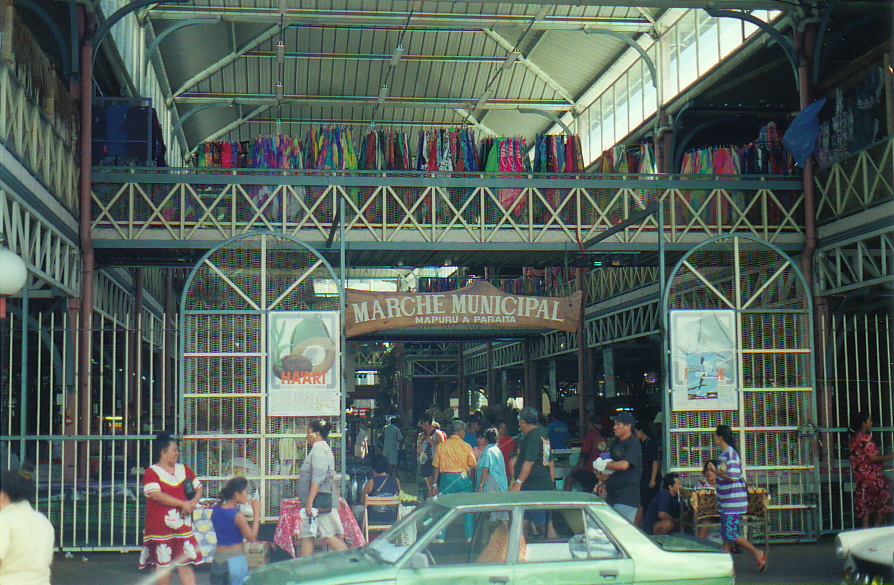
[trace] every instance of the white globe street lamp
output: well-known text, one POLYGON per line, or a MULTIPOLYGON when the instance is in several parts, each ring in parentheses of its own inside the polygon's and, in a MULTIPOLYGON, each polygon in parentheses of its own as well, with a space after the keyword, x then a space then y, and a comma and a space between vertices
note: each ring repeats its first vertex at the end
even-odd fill
MULTIPOLYGON (((6 297, 16 294, 24 287, 27 277, 27 267, 21 258, 0 244, 0 387, 5 393, 6 385, 3 380, 10 375, 3 362, 5 355, 4 343, 6 335, 4 329, 6 318, 6 297)), ((6 425, 6 415, 0 418, 0 435, 9 435, 6 425)), ((4 396, 0 396, 0 405, 9 406, 4 396)), ((0 445, 0 449, 9 449, 9 444, 0 445)), ((5 240, 0 233, 0 242, 5 240)))
POLYGON ((23 260, 19 256, 7 249, 0 247, 0 319, 5 319, 6 314, 5 309, 5 303, 6 297, 14 295, 21 291, 25 284, 27 276, 27 268, 23 260))

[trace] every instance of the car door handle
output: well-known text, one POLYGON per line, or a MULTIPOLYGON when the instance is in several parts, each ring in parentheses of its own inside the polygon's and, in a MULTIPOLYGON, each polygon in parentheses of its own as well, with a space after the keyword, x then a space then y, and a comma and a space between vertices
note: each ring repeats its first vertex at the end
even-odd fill
POLYGON ((508 583, 509 581, 509 577, 507 576, 491 576, 489 580, 492 583, 508 583))
POLYGON ((619 571, 617 570, 600 570, 600 576, 603 577, 618 577, 619 575, 619 571))

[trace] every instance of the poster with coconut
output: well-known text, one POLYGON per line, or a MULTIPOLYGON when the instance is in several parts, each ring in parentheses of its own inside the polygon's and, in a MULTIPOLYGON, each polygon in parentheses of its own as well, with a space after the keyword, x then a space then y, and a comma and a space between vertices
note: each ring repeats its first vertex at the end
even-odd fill
POLYGON ((339 347, 340 336, 339 313, 335 311, 291 311, 269 313, 268 326, 269 337, 268 366, 268 416, 313 416, 336 415, 340 413, 341 397, 339 347))

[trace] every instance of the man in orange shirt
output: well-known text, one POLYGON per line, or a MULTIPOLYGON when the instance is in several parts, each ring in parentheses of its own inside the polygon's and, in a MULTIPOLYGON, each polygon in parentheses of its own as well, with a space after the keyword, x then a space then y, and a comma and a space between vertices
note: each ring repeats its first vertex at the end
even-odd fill
MULTIPOLYGON (((461 420, 454 420, 451 425, 451 436, 445 441, 438 444, 436 448, 433 462, 434 474, 433 490, 432 495, 454 493, 469 493, 473 491, 477 462, 471 446, 463 440, 466 433, 466 423, 461 420)), ((464 529, 467 540, 471 541, 474 531, 474 517, 468 513, 464 518, 464 529)))

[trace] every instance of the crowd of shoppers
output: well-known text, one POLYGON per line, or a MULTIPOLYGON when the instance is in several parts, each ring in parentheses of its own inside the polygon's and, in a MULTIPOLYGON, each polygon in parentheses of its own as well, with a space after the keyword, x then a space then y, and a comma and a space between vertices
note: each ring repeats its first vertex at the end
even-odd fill
MULTIPOLYGON (((403 447, 415 444, 415 472, 426 481, 426 496, 455 493, 556 490, 554 450, 568 450, 570 432, 560 413, 551 414, 549 426, 531 406, 517 411, 518 434, 514 436, 505 420, 486 419, 481 413, 449 421, 449 438, 431 414, 420 416, 417 436, 405 438, 398 419, 392 416, 379 431, 353 424, 351 451, 373 469, 362 490, 363 501, 370 496, 396 496, 402 494, 398 475, 403 447), (379 438, 377 449, 369 453, 370 436, 379 438)), ((681 530, 681 476, 675 472, 661 475, 658 439, 648 424, 638 424, 631 411, 623 410, 610 416, 613 439, 607 440, 600 431, 600 417, 591 416, 574 465, 560 486, 572 490, 575 484, 604 498, 613 509, 648 534, 669 534, 681 530)), ((154 441, 155 464, 146 469, 143 480, 147 504, 140 566, 155 568, 157 583, 168 584, 170 571, 175 568, 182 584, 196 583, 192 566, 202 561, 190 519, 204 489, 193 470, 179 462, 179 443, 163 432, 154 441)), ((44 517, 29 506, 34 490, 26 469, 4 472, 0 489, 0 576, 13 571, 26 571, 30 583, 48 583, 54 530, 44 517), (16 536, 25 517, 30 518, 36 546, 23 548, 16 536)), ((315 538, 323 540, 332 550, 344 550, 343 529, 337 510, 339 496, 335 479, 335 457, 327 441, 333 426, 325 420, 313 420, 306 431, 307 456, 301 466, 297 488, 302 507, 300 556, 313 555, 315 538)), ((704 463, 701 487, 715 490, 719 517, 699 519, 700 523, 718 521, 724 550, 743 549, 753 554, 759 572, 767 566, 766 554, 740 534, 740 522, 748 507, 748 491, 743 480, 743 468, 732 428, 720 424, 712 435, 719 456, 704 463)), ((244 543, 257 540, 262 506, 248 495, 248 480, 236 476, 226 484, 210 517, 218 539, 212 572, 212 582, 233 585, 241 583, 248 571, 244 543), (247 505, 252 509, 251 523, 243 511, 247 505)), ((854 498, 855 514, 865 525, 881 525, 893 509, 891 481, 884 474, 883 463, 894 459, 894 453, 882 454, 872 438, 873 419, 862 411, 854 419, 849 447, 856 488, 854 498)), ((527 534, 551 534, 552 518, 547 510, 528 510, 525 519, 527 534)), ((372 524, 387 524, 396 521, 397 509, 368 509, 372 524)), ((471 540, 475 528, 472 515, 464 517, 464 535, 471 540)), ((709 525, 695 527, 697 537, 708 537, 709 525)))

